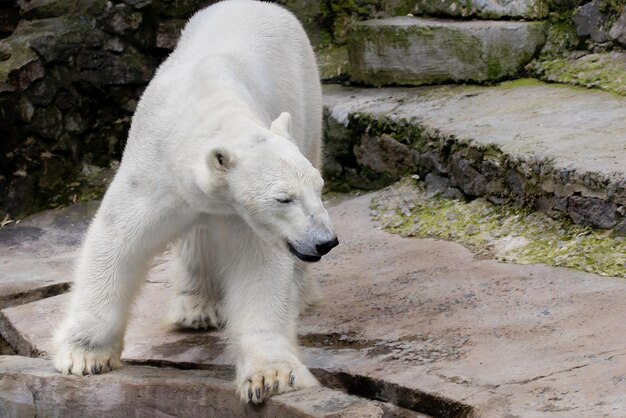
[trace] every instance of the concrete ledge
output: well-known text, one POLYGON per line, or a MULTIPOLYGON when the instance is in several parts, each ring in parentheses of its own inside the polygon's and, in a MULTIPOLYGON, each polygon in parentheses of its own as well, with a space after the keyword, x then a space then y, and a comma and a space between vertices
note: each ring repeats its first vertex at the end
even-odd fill
POLYGON ((494 204, 510 200, 519 205, 531 206, 556 217, 566 216, 579 224, 626 233, 626 153, 622 139, 626 131, 626 99, 602 92, 545 84, 532 80, 522 80, 495 87, 461 86, 426 87, 411 89, 363 89, 326 86, 324 93, 326 154, 324 164, 327 178, 339 189, 343 186, 373 189, 389 184, 405 174, 418 173, 424 179, 429 172, 443 177, 468 197, 487 196, 494 204))

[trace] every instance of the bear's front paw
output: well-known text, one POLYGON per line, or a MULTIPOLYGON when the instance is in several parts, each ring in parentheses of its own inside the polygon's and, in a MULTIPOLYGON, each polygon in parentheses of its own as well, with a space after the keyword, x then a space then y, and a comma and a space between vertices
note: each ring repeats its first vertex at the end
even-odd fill
POLYGON ((242 377, 238 379, 237 386, 242 401, 246 403, 250 401, 256 404, 260 404, 270 397, 278 394, 309 387, 319 386, 319 382, 315 378, 305 366, 301 364, 291 364, 287 362, 276 362, 258 366, 244 373, 237 373, 242 377))
POLYGON ((91 374, 101 374, 121 367, 122 364, 120 360, 121 348, 101 349, 89 349, 65 344, 57 350, 54 357, 54 365, 62 374, 72 374, 80 376, 91 374))
POLYGON ((218 328, 222 322, 215 303, 205 300, 201 297, 196 295, 190 295, 178 294, 176 295, 169 313, 168 322, 179 328, 187 328, 203 330, 203 329, 218 328))

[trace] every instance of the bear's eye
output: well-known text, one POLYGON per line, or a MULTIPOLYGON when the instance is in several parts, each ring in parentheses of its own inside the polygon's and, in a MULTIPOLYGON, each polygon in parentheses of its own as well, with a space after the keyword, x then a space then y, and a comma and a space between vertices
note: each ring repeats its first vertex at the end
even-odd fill
POLYGON ((280 203, 287 204, 293 202, 293 198, 289 197, 285 197, 281 198, 276 198, 276 201, 280 203))

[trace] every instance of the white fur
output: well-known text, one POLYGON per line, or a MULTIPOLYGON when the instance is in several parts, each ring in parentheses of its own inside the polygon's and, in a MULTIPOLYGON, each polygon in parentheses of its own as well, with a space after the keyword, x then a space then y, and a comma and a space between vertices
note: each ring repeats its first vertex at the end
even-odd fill
POLYGON ((321 92, 313 53, 306 35, 293 15, 276 5, 244 1, 220 2, 196 14, 188 23, 175 51, 160 67, 138 105, 120 168, 91 225, 76 269, 73 296, 65 322, 56 336, 55 364, 60 371, 79 375, 102 372, 120 366, 123 338, 132 302, 146 274, 149 260, 169 242, 180 238, 178 265, 180 270, 170 319, 180 326, 200 328, 219 325, 224 319, 236 359, 238 391, 244 401, 260 402, 275 393, 318 384, 299 359, 295 324, 301 305, 315 301, 317 285, 308 276, 307 265, 289 251, 288 242, 299 255, 316 256, 318 245, 335 239, 334 231, 320 198, 323 183, 319 172, 321 124, 321 92))

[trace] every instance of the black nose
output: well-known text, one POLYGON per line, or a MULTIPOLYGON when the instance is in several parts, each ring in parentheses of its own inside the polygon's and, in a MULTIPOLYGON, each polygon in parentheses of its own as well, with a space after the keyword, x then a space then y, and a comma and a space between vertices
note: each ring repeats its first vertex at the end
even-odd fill
POLYGON ((316 247, 318 254, 323 255, 327 254, 332 248, 336 247, 339 243, 337 238, 336 236, 333 240, 326 242, 322 244, 317 244, 316 247))

